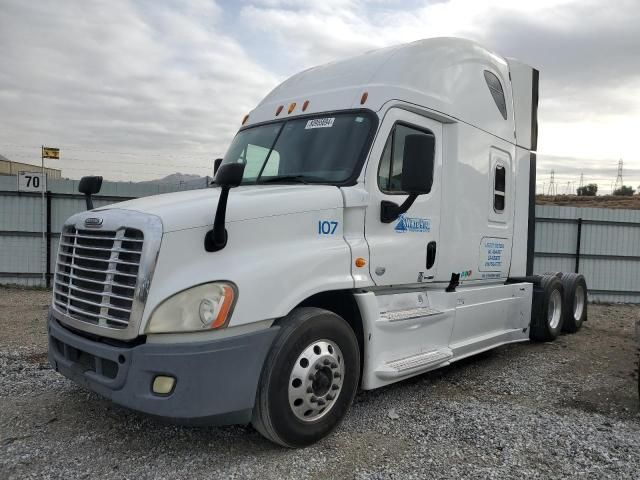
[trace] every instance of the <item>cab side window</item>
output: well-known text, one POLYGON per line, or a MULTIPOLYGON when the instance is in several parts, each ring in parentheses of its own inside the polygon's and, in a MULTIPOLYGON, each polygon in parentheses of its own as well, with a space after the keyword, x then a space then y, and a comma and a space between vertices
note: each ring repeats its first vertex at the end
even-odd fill
POLYGON ((402 187, 402 179, 405 137, 408 135, 423 135, 434 136, 429 132, 414 128, 401 124, 396 124, 393 128, 386 142, 379 166, 378 175, 378 186, 382 192, 392 194, 404 194, 402 187))

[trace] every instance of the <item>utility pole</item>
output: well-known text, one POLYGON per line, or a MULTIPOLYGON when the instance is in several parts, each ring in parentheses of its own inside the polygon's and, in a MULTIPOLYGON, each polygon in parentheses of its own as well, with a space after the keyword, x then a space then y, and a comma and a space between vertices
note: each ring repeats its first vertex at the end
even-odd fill
POLYGON ((45 152, 43 144, 41 147, 41 173, 42 177, 41 194, 41 228, 42 232, 41 253, 42 284, 42 287, 46 287, 46 261, 47 241, 48 241, 46 233, 46 208, 45 191, 46 179, 44 165, 45 152))
POLYGON ((577 188, 581 189, 584 185, 584 176, 583 172, 581 172, 580 177, 579 183, 579 187, 577 188))

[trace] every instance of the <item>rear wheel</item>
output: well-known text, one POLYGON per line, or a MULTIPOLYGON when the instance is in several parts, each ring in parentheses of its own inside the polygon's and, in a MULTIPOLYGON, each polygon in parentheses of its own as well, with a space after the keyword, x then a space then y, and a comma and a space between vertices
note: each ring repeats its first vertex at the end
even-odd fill
POLYGON ((586 281, 583 275, 574 273, 570 273, 562 275, 562 282, 564 290, 563 315, 563 331, 570 333, 575 333, 581 328, 582 324, 587 318, 587 290, 586 281))
POLYGON ((329 311, 316 308, 298 308, 280 322, 281 329, 265 362, 259 385, 252 423, 257 430, 267 438, 281 445, 294 448, 307 446, 327 436, 339 425, 350 406, 357 390, 360 368, 360 355, 357 339, 351 327, 339 316, 329 311))
POLYGON ((545 275, 541 279, 540 284, 534 287, 530 338, 535 341, 552 341, 556 339, 562 329, 563 319, 563 286, 561 281, 557 276, 545 275))

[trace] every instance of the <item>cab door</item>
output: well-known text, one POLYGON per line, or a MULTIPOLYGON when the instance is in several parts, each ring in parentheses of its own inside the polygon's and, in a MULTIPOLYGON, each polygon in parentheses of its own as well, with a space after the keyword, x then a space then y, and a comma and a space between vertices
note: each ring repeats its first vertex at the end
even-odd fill
MULTIPOLYGON (((365 222, 365 234, 370 250, 369 268, 371 276, 376 285, 383 286, 429 283, 435 278, 438 264, 442 158, 442 123, 398 108, 391 108, 385 116, 373 147, 367 168, 365 181, 369 195, 369 204, 367 208, 365 222), (390 223, 381 221, 382 202, 392 202, 400 206, 409 196, 402 189, 403 161, 405 140, 408 135, 432 135, 436 141, 433 162, 433 183, 429 193, 419 195, 406 213, 390 223)), ((432 154, 425 151, 425 160, 432 154)), ((425 161, 425 168, 431 162, 425 161)))

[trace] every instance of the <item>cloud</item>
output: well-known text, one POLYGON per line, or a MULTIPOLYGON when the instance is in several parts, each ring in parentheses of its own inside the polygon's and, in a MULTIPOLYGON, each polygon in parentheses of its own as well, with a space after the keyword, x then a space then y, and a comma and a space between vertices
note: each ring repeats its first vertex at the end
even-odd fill
MULTIPOLYGON (((540 1, 535 2, 491 0, 480 2, 472 0, 451 0, 444 2, 424 2, 411 8, 404 8, 396 2, 377 2, 373 10, 369 3, 356 1, 332 1, 329 9, 320 2, 303 2, 302 6, 288 2, 264 1, 241 9, 241 17, 246 27, 259 30, 263 36, 274 38, 293 60, 287 74, 323 62, 347 57, 374 48, 435 36, 460 36, 472 39, 503 55, 519 58, 541 70, 540 131, 539 149, 544 154, 567 158, 616 158, 624 157, 628 166, 640 168, 640 161, 635 140, 637 126, 640 122, 640 1, 622 0, 613 9, 609 4, 592 0, 540 1)), ((567 175, 577 173, 571 171, 573 162, 566 163, 567 175)), ((563 171, 565 164, 556 164, 556 171, 563 171)), ((605 178, 607 174, 602 168, 598 176, 605 178)), ((630 181, 640 182, 640 177, 630 177, 630 181)))
POLYGON ((63 169, 74 177, 94 171, 116 179, 148 179, 176 171, 175 164, 202 174, 209 173, 212 159, 221 154, 237 128, 242 115, 253 107, 261 97, 277 83, 277 77, 252 60, 237 40, 223 33, 219 25, 221 10, 214 2, 204 1, 161 5, 157 2, 136 3, 120 0, 106 2, 28 2, 6 0, 0 8, 0 56, 3 60, 0 72, 0 149, 14 159, 33 163, 39 159, 39 145, 43 143, 62 147, 63 169), (98 155, 99 151, 125 152, 129 155, 110 154, 98 155))
POLYGON ((576 176, 581 165, 588 165, 596 178, 614 178, 617 159, 624 158, 631 182, 640 183, 635 172, 640 166, 635 139, 640 116, 640 1, 622 0, 614 4, 593 0, 485 0, 324 0, 255 0, 246 2, 121 0, 72 2, 4 0, 0 5, 0 153, 18 160, 37 162, 42 142, 61 147, 65 172, 75 177, 92 172, 119 179, 148 179, 180 170, 203 174, 210 172, 211 159, 223 153, 242 116, 280 81, 299 70, 380 47, 435 36, 461 36, 481 42, 502 55, 514 56, 541 69, 540 154, 552 159, 559 175, 576 176))

